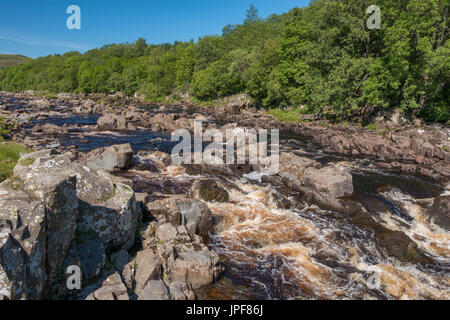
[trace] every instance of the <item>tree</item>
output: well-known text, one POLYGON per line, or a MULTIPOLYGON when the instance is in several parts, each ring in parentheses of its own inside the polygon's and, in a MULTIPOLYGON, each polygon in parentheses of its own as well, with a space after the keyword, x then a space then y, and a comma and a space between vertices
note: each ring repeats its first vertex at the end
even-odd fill
POLYGON ((250 24, 261 20, 258 14, 258 10, 256 8, 252 3, 250 7, 246 12, 246 16, 245 17, 244 24, 250 24))

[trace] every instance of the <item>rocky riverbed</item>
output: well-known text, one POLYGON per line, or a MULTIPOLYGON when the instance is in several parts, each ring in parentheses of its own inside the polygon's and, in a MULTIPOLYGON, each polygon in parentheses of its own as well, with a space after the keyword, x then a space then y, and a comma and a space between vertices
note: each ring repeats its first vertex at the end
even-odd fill
POLYGON ((0 296, 4 299, 93 299, 97 300, 152 299, 450 299, 450 129, 444 126, 417 126, 383 121, 375 132, 355 126, 331 125, 315 122, 296 124, 281 123, 264 112, 238 103, 232 103, 214 109, 186 104, 149 105, 139 101, 118 96, 92 96, 88 98, 65 94, 49 99, 28 94, 4 93, 0 94, 0 115, 13 131, 6 138, 23 144, 36 151, 21 158, 14 171, 14 176, 0 185, 0 296), (262 174, 258 165, 212 166, 207 164, 172 166, 170 152, 175 144, 169 136, 176 129, 194 130, 194 120, 203 120, 204 127, 224 130, 238 127, 280 129, 280 172, 272 177, 262 174), (69 290, 66 285, 68 266, 78 265, 82 271, 82 290, 69 290))

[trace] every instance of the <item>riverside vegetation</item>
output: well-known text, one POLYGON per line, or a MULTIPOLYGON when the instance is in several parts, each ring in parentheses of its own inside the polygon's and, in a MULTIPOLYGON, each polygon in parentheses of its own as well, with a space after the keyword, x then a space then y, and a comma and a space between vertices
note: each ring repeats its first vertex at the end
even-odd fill
POLYGON ((0 69, 0 89, 7 91, 38 90, 52 92, 110 93, 119 91, 129 95, 138 93, 153 101, 162 101, 168 96, 180 100, 189 96, 197 101, 209 101, 239 93, 248 93, 257 105, 270 108, 301 108, 302 112, 337 121, 350 120, 361 122, 377 112, 399 109, 409 115, 429 121, 447 123, 450 118, 449 104, 450 44, 448 40, 448 0, 348 0, 314 0, 307 8, 293 8, 290 12, 261 19, 253 6, 248 10, 244 24, 225 26, 222 35, 205 36, 196 41, 167 43, 159 45, 148 45, 143 38, 131 44, 113 44, 81 54, 76 52, 39 58, 14 67, 0 69), (366 22, 369 16, 365 11, 371 4, 381 7, 382 23, 380 30, 367 30, 366 22))

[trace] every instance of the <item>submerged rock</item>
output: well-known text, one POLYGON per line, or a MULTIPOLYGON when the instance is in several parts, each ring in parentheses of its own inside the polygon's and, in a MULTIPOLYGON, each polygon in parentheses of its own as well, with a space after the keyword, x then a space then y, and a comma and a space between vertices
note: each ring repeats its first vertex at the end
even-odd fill
POLYGON ((199 180, 193 185, 192 189, 193 197, 197 199, 209 202, 215 201, 216 202, 229 202, 229 194, 224 188, 219 186, 216 181, 212 180, 199 180))
POLYGON ((450 196, 438 196, 434 201, 433 205, 430 210, 430 214, 434 223, 439 226, 448 231, 450 231, 450 196))

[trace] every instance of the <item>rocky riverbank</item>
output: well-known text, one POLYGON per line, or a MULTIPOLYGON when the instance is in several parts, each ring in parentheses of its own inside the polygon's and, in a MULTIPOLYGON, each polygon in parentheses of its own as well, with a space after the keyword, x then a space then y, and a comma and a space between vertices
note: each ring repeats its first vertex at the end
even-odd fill
POLYGON ((93 96, 89 99, 63 94, 48 99, 28 94, 1 93, 0 114, 12 131, 6 138, 22 143, 36 151, 19 159, 13 177, 0 184, 0 295, 5 299, 176 299, 285 298, 419 299, 423 298, 448 299, 450 225, 449 200, 449 128, 440 126, 392 128, 389 122, 380 125, 378 132, 368 131, 356 126, 324 125, 318 122, 295 124, 281 123, 263 112, 233 102, 215 109, 183 104, 148 105, 140 101, 117 96, 93 96), (170 140, 170 132, 177 129, 193 130, 194 120, 202 120, 205 128, 229 129, 239 127, 281 129, 280 173, 270 176, 261 173, 259 165, 220 166, 202 165, 172 166, 169 153, 174 144, 170 140), (82 290, 69 290, 66 285, 68 266, 78 265, 82 272, 82 290), (373 289, 369 279, 374 273, 378 275, 381 287, 373 289))
MULTIPOLYGON (((3 110, 1 114, 8 120, 13 128, 18 129, 33 119, 43 120, 68 114, 99 115, 99 119, 91 124, 99 131, 149 130, 153 132, 170 132, 177 129, 193 130, 193 119, 204 119, 208 124, 207 128, 217 128, 224 124, 224 128, 240 127, 275 129, 280 129, 282 134, 311 139, 315 146, 328 153, 370 159, 377 167, 407 174, 417 174, 427 178, 444 182, 450 180, 450 127, 442 125, 426 126, 422 124, 415 125, 394 117, 392 121, 381 121, 375 130, 368 130, 356 125, 335 125, 321 121, 315 121, 300 123, 282 123, 263 111, 250 107, 246 103, 233 101, 225 105, 215 108, 192 105, 183 103, 177 104, 145 104, 139 101, 119 96, 94 96, 90 99, 84 99, 76 96, 61 94, 57 98, 47 100, 21 94, 3 93, 3 110), (13 107, 6 111, 4 105, 7 101, 30 107, 16 112, 13 107)), ((32 146, 44 140, 44 136, 68 133, 66 126, 71 126, 67 123, 60 127, 48 124, 34 126, 31 131, 39 137, 30 137, 29 131, 18 130, 12 139, 32 146)))

